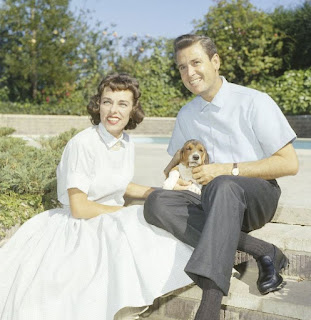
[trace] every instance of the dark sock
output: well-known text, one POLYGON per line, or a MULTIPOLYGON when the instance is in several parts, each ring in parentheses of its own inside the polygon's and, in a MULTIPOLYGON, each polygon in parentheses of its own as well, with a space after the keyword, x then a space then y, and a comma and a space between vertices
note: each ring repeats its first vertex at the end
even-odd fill
POLYGON ((207 278, 201 277, 200 280, 200 286, 203 290, 201 303, 197 312, 194 320, 219 320, 220 314, 221 304, 223 293, 215 283, 215 282, 207 278))
POLYGON ((256 260, 261 256, 267 255, 271 257, 272 260, 274 257, 274 247, 272 244, 259 239, 255 238, 244 232, 242 232, 241 231, 237 250, 238 249, 240 251, 245 252, 253 256, 256 260))

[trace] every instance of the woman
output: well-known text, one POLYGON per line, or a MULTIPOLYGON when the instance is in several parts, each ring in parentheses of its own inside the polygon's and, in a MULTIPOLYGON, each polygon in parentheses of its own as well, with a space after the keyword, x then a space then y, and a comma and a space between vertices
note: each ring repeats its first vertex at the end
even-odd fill
POLYGON ((124 73, 107 76, 100 84, 97 93, 92 99, 87 108, 92 117, 93 126, 79 133, 68 142, 57 169, 58 197, 63 207, 43 212, 27 221, 4 247, 0 249, 0 320, 7 320, 81 320, 90 319, 94 320, 135 319, 126 315, 126 309, 122 310, 115 316, 119 309, 129 306, 134 307, 150 305, 155 298, 192 282, 182 271, 193 249, 177 240, 167 232, 147 224, 144 219, 142 206, 124 207, 123 196, 145 198, 153 189, 132 183, 134 162, 134 144, 123 129, 132 129, 143 120, 144 115, 139 102, 140 93, 137 81, 124 73))

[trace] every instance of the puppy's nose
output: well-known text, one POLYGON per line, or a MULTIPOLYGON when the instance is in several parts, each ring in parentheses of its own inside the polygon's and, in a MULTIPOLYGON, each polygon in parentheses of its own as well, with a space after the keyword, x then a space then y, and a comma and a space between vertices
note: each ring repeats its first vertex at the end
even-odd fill
POLYGON ((195 154, 193 156, 194 161, 195 160, 199 160, 199 155, 195 154))

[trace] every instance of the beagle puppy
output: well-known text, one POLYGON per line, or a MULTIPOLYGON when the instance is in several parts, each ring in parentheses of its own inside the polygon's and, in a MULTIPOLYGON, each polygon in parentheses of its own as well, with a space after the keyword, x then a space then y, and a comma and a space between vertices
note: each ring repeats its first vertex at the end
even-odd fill
POLYGON ((188 140, 180 150, 178 150, 164 171, 166 178, 163 184, 163 189, 169 190, 173 190, 179 178, 187 181, 191 181, 193 183, 186 189, 201 195, 202 185, 198 184, 192 176, 192 168, 204 164, 208 164, 209 160, 207 152, 203 144, 199 140, 191 139, 193 140, 188 140))

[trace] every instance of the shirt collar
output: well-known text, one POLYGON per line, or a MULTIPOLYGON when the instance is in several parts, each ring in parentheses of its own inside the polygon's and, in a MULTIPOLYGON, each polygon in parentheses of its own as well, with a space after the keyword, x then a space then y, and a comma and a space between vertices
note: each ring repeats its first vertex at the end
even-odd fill
POLYGON ((219 90, 211 102, 209 102, 205 100, 200 96, 201 100, 200 103, 200 108, 202 112, 206 106, 215 106, 219 108, 221 108, 225 106, 225 102, 227 94, 229 87, 227 80, 222 76, 220 76, 222 80, 222 84, 219 90))
POLYGON ((122 146, 123 148, 129 141, 129 136, 125 133, 123 132, 120 138, 117 138, 110 134, 106 129, 102 123, 99 123, 98 128, 97 126, 97 131, 99 135, 103 141, 109 149, 122 146))

